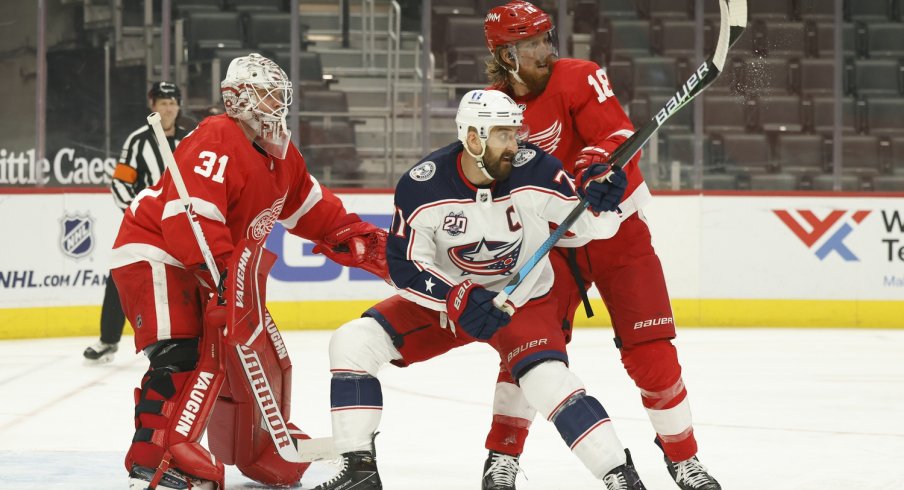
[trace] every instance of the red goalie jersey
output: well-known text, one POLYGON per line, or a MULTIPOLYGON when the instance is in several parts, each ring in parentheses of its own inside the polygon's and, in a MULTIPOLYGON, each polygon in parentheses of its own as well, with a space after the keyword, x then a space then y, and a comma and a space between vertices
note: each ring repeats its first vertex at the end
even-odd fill
MULTIPOLYGON (((199 222, 218 266, 222 267, 239 241, 245 239, 262 244, 277 221, 281 222, 289 232, 307 239, 318 241, 341 223, 359 221, 357 217, 346 212, 340 200, 308 173, 304 159, 296 147, 291 145, 284 160, 278 160, 255 148, 249 141, 238 124, 224 114, 205 119, 177 148, 175 157, 199 222)), ((179 267, 193 267, 204 263, 199 247, 186 218, 170 173, 166 172, 156 185, 139 193, 126 211, 113 251, 113 268, 145 260, 167 263, 179 267)))

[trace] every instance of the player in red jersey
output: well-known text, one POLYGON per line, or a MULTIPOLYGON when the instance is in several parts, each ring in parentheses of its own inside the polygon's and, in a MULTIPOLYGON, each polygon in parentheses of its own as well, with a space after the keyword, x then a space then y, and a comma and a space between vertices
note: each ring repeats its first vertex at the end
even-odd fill
MULTIPOLYGON (((638 166, 639 155, 624 167, 629 182, 620 206, 622 222, 616 235, 609 240, 595 240, 575 252, 556 248, 551 255, 556 274, 554 289, 558 294, 565 335, 570 338, 574 313, 592 282, 596 285, 610 313, 623 365, 640 390, 642 401, 656 433, 656 443, 662 447, 669 472, 680 488, 714 490, 721 487, 696 458, 697 444, 693 432, 690 408, 675 347, 670 340, 676 336, 674 322, 661 264, 652 246, 650 233, 642 210, 652 197, 638 166)), ((552 22, 547 14, 528 2, 516 1, 491 9, 485 19, 486 42, 491 54, 486 69, 494 88, 508 93, 524 110, 524 121, 531 131, 529 140, 560 159, 582 188, 584 173, 598 175, 597 165, 607 166, 610 154, 633 133, 633 127, 614 94, 605 71, 590 60, 558 59, 552 22)), ((514 489, 517 462, 536 410, 529 406, 509 376, 502 371, 497 384, 493 421, 486 445, 491 452, 485 464, 484 490, 514 489)))
POLYGON ((179 144, 174 156, 200 226, 220 272, 229 277, 232 288, 217 292, 218 278, 209 273, 169 169, 157 184, 140 192, 127 209, 113 250, 113 277, 120 292, 124 310, 135 331, 135 346, 146 353, 151 365, 135 392, 135 434, 125 460, 131 488, 195 488, 207 490, 224 488, 224 464, 235 464, 246 476, 268 485, 297 485, 308 464, 300 463, 293 441, 306 436, 289 422, 292 367, 280 335, 262 302, 266 272, 249 263, 248 257, 271 257, 260 250, 277 220, 291 233, 318 243, 318 250, 343 265, 354 265, 386 278, 385 232, 346 212, 340 200, 308 173, 304 158, 289 140, 286 119, 293 89, 284 71, 269 59, 253 54, 232 60, 221 86, 226 114, 209 117, 179 144), (227 313, 254 304, 258 330, 249 335, 227 319, 227 313), (210 451, 198 443, 207 428, 210 451))

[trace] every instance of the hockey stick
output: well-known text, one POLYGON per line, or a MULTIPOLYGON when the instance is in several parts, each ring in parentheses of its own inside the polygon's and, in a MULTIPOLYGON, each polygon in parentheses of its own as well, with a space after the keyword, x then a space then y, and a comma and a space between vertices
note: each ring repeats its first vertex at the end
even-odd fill
MULTIPOLYGON (((286 444, 285 422, 279 410, 271 406, 265 406, 265 398, 270 399, 269 390, 269 383, 263 371, 254 374, 260 376, 263 380, 253 380, 248 366, 262 366, 256 353, 248 349, 248 353, 242 350, 243 345, 237 345, 235 349, 243 365, 245 374, 254 392, 254 397, 265 423, 264 424, 279 455, 286 461, 295 463, 301 462, 299 454, 291 443, 286 444), (277 433, 277 427, 283 428, 282 433, 277 433), (267 388, 265 393, 260 387, 267 388)), ((156 137, 158 148, 175 186, 201 253, 216 285, 216 290, 221 291, 221 277, 208 243, 195 216, 190 197, 181 174, 162 128, 160 115, 156 112, 149 115, 147 119, 156 137)))
MULTIPOLYGON (((720 29, 715 51, 688 79, 656 114, 653 118, 619 146, 613 153, 610 160, 611 169, 597 180, 607 179, 613 170, 620 169, 627 165, 637 153, 669 118, 685 106, 713 82, 723 70, 729 47, 743 34, 747 21, 747 0, 719 0, 720 10, 720 29)), ((588 207, 590 203, 584 198, 558 226, 512 278, 494 299, 494 306, 512 315, 514 309, 506 303, 508 298, 534 268, 550 251, 588 207)))

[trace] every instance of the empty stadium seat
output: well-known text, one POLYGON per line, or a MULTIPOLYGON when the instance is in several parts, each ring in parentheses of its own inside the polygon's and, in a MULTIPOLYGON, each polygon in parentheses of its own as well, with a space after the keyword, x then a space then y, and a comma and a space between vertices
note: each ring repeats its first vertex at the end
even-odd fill
POLYGON ((890 138, 890 171, 896 174, 904 175, 904 135, 899 136, 894 136, 890 138))
MULTIPOLYGON (((842 172, 846 174, 863 175, 875 175, 881 172, 882 166, 879 149, 879 138, 871 135, 848 135, 843 137, 842 142, 842 172)), ((826 144, 832 144, 828 140, 826 144)))
POLYGON ((891 16, 891 0, 844 0, 844 14, 846 19, 854 21, 872 22, 888 20, 891 16))
POLYGON ((771 21, 764 23, 764 28, 765 36, 763 49, 768 56, 799 57, 805 56, 807 49, 805 24, 800 22, 793 22, 771 21))
POLYGON ((854 67, 853 90, 858 96, 891 95, 902 94, 902 79, 904 79, 904 67, 899 60, 885 59, 871 59, 869 60, 854 60, 854 67))
POLYGON ((747 3, 748 14, 748 18, 754 19, 785 20, 791 18, 793 14, 792 10, 793 2, 786 0, 755 0, 747 3))
POLYGON ((693 58, 695 54, 695 22, 690 20, 674 19, 663 19, 654 22, 651 26, 651 43, 654 51, 664 56, 676 58, 693 58))
POLYGON ((647 18, 671 18, 688 19, 691 15, 693 11, 693 4, 687 0, 643 0, 638 3, 638 10, 641 16, 647 18))
POLYGON ((239 48, 243 47, 241 18, 238 12, 198 11, 187 14, 185 21, 185 34, 188 41, 190 60, 200 60, 209 59, 214 49, 223 48, 229 49, 234 48, 239 48))
MULTIPOLYGON (((815 24, 816 42, 816 54, 820 57, 830 58, 834 56, 835 49, 834 42, 834 22, 818 22, 815 24)), ((855 31, 853 23, 843 23, 842 32, 843 56, 847 57, 852 57, 855 53, 855 31)))
MULTIPOLYGON (((833 59, 814 58, 799 60, 799 68, 796 73, 792 72, 792 81, 793 91, 799 94, 812 96, 817 95, 830 95, 834 93, 834 76, 835 64, 833 59)), ((842 93, 846 93, 850 84, 849 76, 853 66, 848 62, 843 70, 842 93)))
MULTIPOLYGON (((299 89, 314 89, 327 87, 330 81, 324 79, 324 74, 320 54, 315 52, 301 51, 298 56, 299 66, 299 89)), ((291 56, 291 51, 277 51, 275 55, 277 62, 288 74, 290 70, 291 56)))
POLYGON ((703 176, 703 190, 734 190, 738 188, 737 181, 737 176, 730 174, 713 173, 705 173, 703 176))
POLYGON ((637 18, 636 0, 597 0, 598 10, 600 17, 605 18, 609 17, 614 18, 637 18))
POLYGON ((627 60, 614 60, 606 68, 606 73, 617 99, 621 101, 626 101, 633 98, 633 64, 627 60))
POLYGON ((803 130, 804 121, 801 109, 801 98, 795 95, 782 95, 778 96, 759 97, 756 101, 757 126, 765 132, 799 132, 803 130))
POLYGON ((772 158, 776 166, 784 173, 800 176, 807 175, 817 175, 827 170, 827 164, 826 147, 822 136, 811 134, 781 134, 776 137, 775 152, 772 158))
POLYGON ((176 3, 173 7, 176 18, 183 18, 192 12, 203 11, 219 11, 223 9, 223 5, 221 0, 187 0, 176 3))
POLYGON ((460 83, 481 83, 486 82, 483 60, 488 54, 484 39, 483 19, 479 17, 451 16, 446 19, 444 48, 448 79, 460 83))
POLYGON ((881 23, 875 22, 866 24, 858 24, 858 29, 864 29, 865 46, 864 55, 873 58, 904 58, 904 24, 897 22, 892 23, 884 22, 881 23))
POLYGON ((885 135, 889 136, 904 135, 904 97, 872 97, 867 100, 857 102, 864 106, 866 128, 870 134, 877 135, 885 135))
MULTIPOLYGON (((834 191, 834 176, 831 174, 822 174, 811 178, 812 190, 823 191, 834 191)), ((854 192, 861 191, 862 189, 861 179, 854 175, 841 175, 841 191, 848 192, 854 192)))
POLYGON ((904 175, 880 175, 873 177, 873 190, 879 192, 904 192, 904 175))
POLYGON ((285 0, 225 0, 227 8, 241 12, 260 11, 272 11, 274 12, 287 10, 285 0))
POLYGON ((309 170, 317 177, 321 177, 327 174, 340 178, 357 178, 360 162, 356 149, 354 127, 350 121, 338 119, 329 120, 323 119, 308 119, 302 118, 300 128, 301 151, 307 161, 309 170))
POLYGON ((664 93, 673 94, 678 85, 675 62, 671 58, 655 57, 638 57, 633 60, 633 84, 635 93, 664 93))
MULTIPOLYGON (((347 113, 349 109, 346 92, 339 90, 318 90, 313 89, 302 91, 299 95, 300 111, 306 112, 333 113, 347 113)), ((348 120, 348 114, 340 115, 320 116, 306 116, 302 115, 303 118, 314 118, 336 120, 348 120)))
POLYGON ((742 72, 740 80, 740 92, 752 96, 777 93, 786 94, 791 91, 791 74, 787 58, 764 58, 752 57, 744 60, 741 68, 742 72))
MULTIPOLYGON (((659 160, 666 162, 678 162, 683 166, 689 166, 693 165, 694 159, 694 151, 693 146, 696 140, 694 134, 682 132, 669 132, 665 138, 665 157, 659 160)), ((710 161, 710 151, 711 147, 709 139, 703 142, 703 164, 704 168, 711 167, 710 161)))
POLYGON ((724 167, 726 172, 744 175, 774 172, 775 167, 770 154, 770 146, 766 135, 755 133, 726 133, 712 138, 712 160, 714 165, 724 167))
POLYGON ((632 59, 636 57, 649 56, 651 52, 650 28, 648 20, 621 19, 616 22, 608 21, 603 22, 600 28, 594 34, 592 50, 602 55, 602 59, 607 63, 612 60, 623 59, 632 59))
POLYGON ((718 133, 744 131, 749 125, 750 120, 746 110, 747 104, 743 97, 728 95, 704 95, 704 129, 707 133, 720 132, 718 133))
POLYGON ((825 21, 830 21, 835 17, 834 10, 834 1, 820 0, 798 0, 798 10, 797 15, 804 20, 825 21))
MULTIPOLYGON (((256 12, 248 15, 245 23, 246 31, 247 46, 252 49, 281 50, 288 50, 291 46, 291 14, 282 12, 256 12)), ((299 24, 301 49, 305 49, 309 43, 305 41, 307 37, 306 33, 308 29, 306 25, 299 24)))
POLYGON ((571 30, 575 34, 592 34, 598 27, 598 19, 600 14, 600 10, 596 0, 578 0, 575 5, 574 10, 574 22, 571 30))
MULTIPOLYGON (((835 99, 830 96, 820 96, 811 98, 812 106, 812 128, 815 133, 826 135, 830 135, 834 129, 834 109, 835 99)), ((853 133, 857 125, 857 119, 855 103, 853 97, 845 97, 842 101, 842 129, 844 133, 853 133)))
POLYGON ((756 191, 790 191, 798 189, 798 178, 794 175, 782 173, 774 174, 754 174, 749 176, 749 190, 756 191))

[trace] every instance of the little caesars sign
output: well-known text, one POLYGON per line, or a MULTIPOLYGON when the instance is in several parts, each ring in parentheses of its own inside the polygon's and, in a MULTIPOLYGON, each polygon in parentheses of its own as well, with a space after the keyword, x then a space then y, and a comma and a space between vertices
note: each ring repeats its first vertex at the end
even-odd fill
POLYGON ((102 186, 109 185, 116 162, 116 158, 89 158, 77 156, 74 148, 61 148, 56 153, 38 161, 35 160, 35 151, 16 152, 0 148, 0 186, 102 186))

